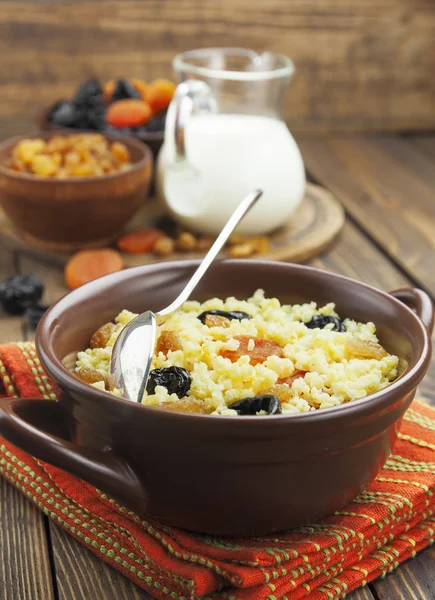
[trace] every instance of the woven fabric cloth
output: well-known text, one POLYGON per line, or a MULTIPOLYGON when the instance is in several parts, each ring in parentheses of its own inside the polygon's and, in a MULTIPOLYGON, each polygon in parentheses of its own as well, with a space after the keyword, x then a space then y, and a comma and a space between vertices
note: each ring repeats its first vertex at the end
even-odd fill
MULTIPOLYGON (((33 458, 0 438, 0 473, 23 493, 57 524, 66 530, 98 556, 159 599, 191 600, 196 598, 257 599, 289 599, 334 600, 378 577, 383 576, 433 542, 435 535, 435 411, 415 401, 404 417, 399 439, 390 458, 376 480, 353 502, 327 519, 282 534, 250 539, 220 539, 197 535, 142 519, 88 484, 33 458)), ((55 398, 58 391, 43 371, 32 344, 22 343, 0 346, 0 373, 5 395, 18 397, 55 398)))

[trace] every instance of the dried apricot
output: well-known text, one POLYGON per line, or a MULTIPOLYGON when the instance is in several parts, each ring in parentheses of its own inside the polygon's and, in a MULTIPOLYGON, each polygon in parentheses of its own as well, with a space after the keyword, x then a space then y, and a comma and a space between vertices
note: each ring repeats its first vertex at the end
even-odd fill
POLYGON ((284 384, 290 387, 291 387, 293 383, 296 379, 303 378, 307 372, 308 371, 297 371, 296 373, 291 376, 286 378, 282 378, 278 379, 277 383, 280 384, 284 384))
POLYGON ((110 80, 105 84, 104 88, 103 93, 104 102, 108 104, 110 101, 116 85, 115 80, 110 80))
POLYGON ((379 344, 372 341, 365 340, 361 340, 356 338, 352 338, 346 342, 346 350, 349 355, 354 358, 375 359, 379 360, 387 356, 388 356, 388 352, 379 344))
POLYGON ((132 254, 141 254, 150 251, 154 246, 157 240, 165 235, 162 232, 156 229, 149 228, 130 233, 123 236, 118 240, 117 245, 120 251, 132 254))
POLYGON ((163 79, 156 79, 149 84, 146 99, 154 114, 167 108, 172 99, 176 89, 176 85, 169 80, 163 79))
POLYGON ((162 352, 163 354, 167 355, 169 351, 173 351, 182 350, 183 348, 182 342, 180 336, 175 332, 171 330, 163 330, 160 335, 157 341, 156 349, 156 353, 162 352))
POLYGON ((115 324, 110 322, 101 326, 92 336, 90 342, 90 348, 94 349, 95 348, 105 348, 107 345, 115 329, 115 324))
POLYGON ((114 127, 122 128, 125 127, 136 127, 146 123, 149 121, 152 115, 152 110, 148 103, 137 99, 124 99, 112 103, 107 109, 106 118, 107 122, 114 127))
POLYGON ((220 355, 231 360, 233 362, 235 362, 242 356, 248 355, 250 359, 250 364, 254 366, 265 361, 269 356, 274 355, 279 357, 283 357, 283 350, 277 343, 265 339, 247 335, 234 336, 235 340, 239 341, 239 348, 236 350, 231 350, 225 349, 221 350, 220 355), (251 350, 252 343, 253 341, 253 347, 251 350))
POLYGON ((67 286, 71 289, 75 289, 80 286, 101 276, 114 272, 122 270, 124 266, 122 256, 116 251, 112 249, 107 248, 103 249, 79 251, 70 258, 65 267, 65 278, 67 286))

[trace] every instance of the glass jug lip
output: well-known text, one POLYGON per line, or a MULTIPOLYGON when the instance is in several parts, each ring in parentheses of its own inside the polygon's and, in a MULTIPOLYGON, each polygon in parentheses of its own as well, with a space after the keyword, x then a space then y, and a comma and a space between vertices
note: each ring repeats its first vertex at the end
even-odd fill
POLYGON ((193 75, 211 78, 223 79, 237 81, 262 81, 283 78, 290 78, 293 74, 295 69, 293 61, 285 55, 268 52, 260 54, 253 50, 244 48, 234 47, 225 48, 223 47, 212 47, 187 51, 176 55, 173 60, 173 67, 177 72, 182 71, 186 71, 193 75), (216 68, 194 64, 189 59, 220 55, 224 57, 227 55, 244 56, 251 59, 253 63, 263 56, 268 56, 273 57, 282 64, 274 68, 260 70, 246 71, 216 68))

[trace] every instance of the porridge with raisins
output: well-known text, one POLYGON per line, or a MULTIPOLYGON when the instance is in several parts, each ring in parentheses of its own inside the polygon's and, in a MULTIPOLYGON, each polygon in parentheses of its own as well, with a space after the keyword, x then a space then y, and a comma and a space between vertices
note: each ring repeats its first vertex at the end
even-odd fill
MULTIPOLYGON (((213 298, 203 303, 188 301, 177 312, 158 318, 157 342, 150 377, 142 403, 166 409, 193 413, 222 415, 296 413, 313 411, 350 402, 381 390, 398 376, 398 356, 390 355, 379 343, 374 322, 360 323, 347 318, 340 319, 333 303, 318 307, 314 302, 298 305, 284 305, 275 298, 267 298, 262 290, 258 290, 247 300, 213 298)), ((79 378, 99 389, 121 396, 123 391, 116 390, 109 371, 112 348, 121 329, 137 315, 123 309, 113 323, 106 323, 93 335, 88 349, 78 354, 74 372, 79 378)))

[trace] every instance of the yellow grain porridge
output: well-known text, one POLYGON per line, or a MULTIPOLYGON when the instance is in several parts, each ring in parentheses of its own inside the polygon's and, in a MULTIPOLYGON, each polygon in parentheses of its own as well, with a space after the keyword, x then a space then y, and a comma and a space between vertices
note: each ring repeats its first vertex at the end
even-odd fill
MULTIPOLYGON (((192 413, 222 415, 255 415, 308 412, 341 405, 374 393, 384 388, 398 376, 398 357, 388 353, 378 342, 374 322, 360 323, 347 318, 340 319, 332 302, 320 307, 313 303, 284 305, 276 298, 267 298, 262 290, 258 290, 247 300, 211 298, 203 303, 191 301, 185 303, 180 310, 158 319, 157 340, 150 376, 142 403, 165 409, 192 413)), ((78 353, 74 374, 96 388, 121 396, 123 390, 117 390, 109 371, 112 348, 121 329, 137 315, 124 309, 112 323, 105 324, 93 334, 88 350, 78 353)))

